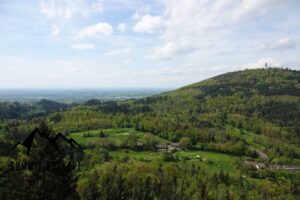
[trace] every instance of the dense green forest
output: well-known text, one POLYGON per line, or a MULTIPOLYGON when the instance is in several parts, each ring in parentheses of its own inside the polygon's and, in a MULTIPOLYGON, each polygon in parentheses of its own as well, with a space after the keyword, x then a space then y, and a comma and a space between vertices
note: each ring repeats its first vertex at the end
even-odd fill
MULTIPOLYGON (((45 196, 47 184, 52 187, 52 195, 47 199, 300 199, 300 71, 286 69, 269 68, 234 72, 225 74, 172 91, 148 97, 123 101, 104 101, 92 99, 82 104, 64 104, 46 100, 29 104, 1 102, 0 107, 0 152, 1 156, 0 181, 0 199, 17 199, 30 195, 29 199, 38 199, 45 196), (6 150, 18 141, 22 141, 38 125, 49 134, 61 132, 66 136, 79 142, 83 149, 79 156, 82 166, 80 171, 63 174, 46 174, 47 180, 43 182, 38 174, 31 171, 9 172, 7 168, 10 160, 27 159, 22 149, 8 156, 6 150), (172 150, 163 150, 165 146, 172 150), (62 179, 56 180, 57 175, 62 179)), ((37 153, 36 158, 41 158, 41 154, 37 153)))

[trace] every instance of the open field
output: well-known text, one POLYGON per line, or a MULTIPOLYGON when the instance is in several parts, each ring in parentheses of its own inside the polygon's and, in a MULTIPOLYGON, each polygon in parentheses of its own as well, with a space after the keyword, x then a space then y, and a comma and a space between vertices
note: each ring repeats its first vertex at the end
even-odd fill
MULTIPOLYGON (((95 130, 79 132, 71 133, 70 136, 71 137, 76 140, 79 144, 83 145, 87 145, 90 142, 98 141, 102 139, 102 138, 98 136, 101 131, 105 134, 105 138, 112 140, 115 144, 116 146, 120 146, 121 142, 130 135, 136 136, 138 138, 142 138, 140 137, 144 136, 145 132, 137 131, 131 128, 113 128, 111 129, 107 129, 95 130), (90 135, 87 137, 83 136, 85 135, 90 135)), ((169 142, 169 141, 154 135, 150 133, 146 133, 152 136, 157 142, 161 143, 165 143, 169 142)))
MULTIPOLYGON (((229 155, 220 153, 196 150, 183 150, 173 153, 178 159, 178 161, 192 162, 197 165, 209 172, 216 172, 222 170, 231 174, 235 174, 239 171, 236 168, 235 164, 239 158, 236 156, 229 155)), ((71 133, 69 137, 73 138, 80 144, 85 147, 91 142, 96 142, 104 139, 97 135, 102 131, 106 136, 105 138, 115 142, 115 146, 119 146, 129 135, 133 135, 139 138, 143 137, 145 133, 140 131, 136 131, 130 128, 114 128, 110 129, 96 130, 71 133), (89 134, 89 137, 84 137, 85 134, 89 134)), ((162 159, 164 152, 146 151, 136 151, 124 149, 110 150, 109 152, 113 159, 121 159, 127 156, 131 159, 147 162, 162 162, 162 159)), ((171 141, 166 140, 157 136, 150 134, 160 143, 170 143, 171 141)), ((85 150, 91 153, 91 150, 85 150)))

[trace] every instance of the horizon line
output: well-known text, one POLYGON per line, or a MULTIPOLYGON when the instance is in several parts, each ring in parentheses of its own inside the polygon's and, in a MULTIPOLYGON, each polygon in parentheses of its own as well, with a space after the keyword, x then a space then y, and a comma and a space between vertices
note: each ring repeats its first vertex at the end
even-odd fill
POLYGON ((101 87, 97 88, 87 87, 82 87, 75 88, 77 87, 71 88, 68 87, 64 88, 49 88, 51 87, 43 88, 37 88, 33 87, 23 88, 19 87, 21 88, 16 87, 12 88, 0 88, 0 90, 112 90, 110 89, 117 90, 126 90, 130 89, 134 90, 153 89, 163 90, 168 89, 175 89, 180 87, 180 86, 178 87, 101 87))

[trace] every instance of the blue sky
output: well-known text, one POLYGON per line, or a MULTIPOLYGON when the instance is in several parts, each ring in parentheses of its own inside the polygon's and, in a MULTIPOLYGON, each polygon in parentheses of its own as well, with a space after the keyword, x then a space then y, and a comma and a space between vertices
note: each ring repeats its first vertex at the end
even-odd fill
POLYGON ((0 88, 122 88, 126 87, 135 88, 176 88, 223 73, 248 68, 261 68, 267 62, 269 66, 278 67, 287 67, 300 70, 299 46, 300 26, 300 2, 296 0, 167 0, 64 0, 0 0, 0 88))

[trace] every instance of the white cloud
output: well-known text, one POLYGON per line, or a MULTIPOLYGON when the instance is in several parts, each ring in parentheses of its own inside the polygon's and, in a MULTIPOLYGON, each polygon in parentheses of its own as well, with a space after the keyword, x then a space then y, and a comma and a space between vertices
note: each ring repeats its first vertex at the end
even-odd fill
POLYGON ((173 42, 169 42, 163 45, 164 46, 159 46, 155 48, 153 53, 145 56, 145 59, 152 60, 164 60, 169 59, 182 55, 188 54, 198 49, 193 44, 185 38, 181 38, 173 42))
POLYGON ((161 16, 152 16, 147 14, 140 18, 138 22, 136 24, 134 28, 135 33, 136 32, 145 33, 154 33, 161 32, 164 27, 164 21, 161 16))
MULTIPOLYGON (((206 48, 207 51, 215 49, 214 51, 220 51, 220 45, 234 50, 241 47, 250 49, 252 44, 257 39, 246 37, 253 31, 259 31, 263 32, 263 28, 268 27, 274 19, 272 18, 278 14, 274 11, 282 5, 283 0, 258 0, 260 1, 246 0, 242 1, 238 0, 184 0, 171 0, 167 1, 163 1, 165 8, 164 13, 159 19, 157 23, 159 28, 149 28, 147 21, 152 21, 144 19, 137 11, 133 18, 139 20, 135 27, 135 31, 140 32, 157 32, 164 30, 161 38, 161 45, 155 47, 153 55, 147 55, 146 58, 170 58, 181 54, 186 55, 194 51, 179 51, 181 45, 177 45, 177 38, 184 37, 193 42, 193 47, 200 48, 206 48), (245 20, 256 22, 248 26, 245 20), (224 46, 225 43, 230 46, 224 46)), ((284 46, 282 43, 280 46, 284 46)))
POLYGON ((101 22, 96 24, 82 29, 78 34, 79 37, 89 37, 97 35, 99 33, 108 36, 112 34, 113 32, 113 28, 110 24, 106 23, 103 23, 101 22))
POLYGON ((299 39, 300 23, 299 0, 164 0, 160 1, 118 0, 105 1, 87 0, 38 0, 42 13, 31 12, 26 8, 36 3, 23 2, 16 7, 16 1, 9 1, 8 6, 3 7, 6 17, 2 19, 3 29, 2 54, 10 54, 9 44, 14 44, 12 48, 16 49, 14 56, 25 56, 22 61, 13 58, 7 59, 0 58, 2 72, 0 80, 2 86, 27 86, 38 87, 42 83, 51 87, 82 87, 99 85, 108 86, 155 86, 160 87, 174 85, 179 86, 225 72, 243 69, 244 65, 252 68, 263 67, 266 61, 269 66, 287 66, 299 70, 300 63, 299 52, 299 39), (65 68, 66 76, 62 76, 59 82, 43 82, 44 76, 52 74, 57 75, 62 65, 50 62, 54 56, 49 54, 49 50, 53 50, 55 59, 70 60, 65 68), (102 55, 94 56, 84 53, 77 57, 67 52, 60 51, 66 44, 68 49, 90 49, 97 48, 102 55), (96 24, 98 22, 107 22, 114 26, 105 31, 97 26, 86 28, 80 32, 81 28, 96 24), (22 42, 24 38, 30 43, 40 45, 32 45, 30 49, 31 53, 24 54, 24 46, 22 42), (136 27, 143 33, 154 32, 157 34, 144 36, 134 33, 136 27), (22 16, 26 16, 29 19, 18 19, 11 11, 11 7, 22 16), (118 34, 112 37, 102 37, 103 31, 107 35, 114 33, 116 27, 118 34), (95 77, 103 74, 107 77, 106 81, 95 77), (154 63, 143 59, 144 57, 151 60, 166 60, 154 63), (126 76, 134 71, 141 72, 135 76, 126 76), (77 67, 76 63, 80 63, 80 74, 73 66, 77 67), (125 34, 121 34, 125 27, 118 22, 126 23, 125 34), (153 18, 158 21, 157 25, 148 25, 153 22, 153 18), (129 63, 131 59, 130 67, 124 67, 123 63, 129 63), (102 5, 108 11, 101 13, 102 5), (149 16, 150 22, 145 22, 145 16, 149 16), (59 39, 53 40, 52 36, 59 35, 59 39), (263 51, 257 51, 260 43, 263 51), (13 20, 15 27, 8 26, 13 20), (131 10, 134 17, 127 16, 131 10), (36 34, 28 37, 33 30, 36 34), (126 72, 119 72, 120 69, 126 69, 126 72), (123 47, 130 47, 131 52, 123 47), (186 81, 182 81, 183 77, 187 77, 186 81), (115 46, 122 48, 114 50, 115 46), (191 63, 188 68, 183 67, 191 63), (35 25, 32 27, 32 19, 35 25), (97 36, 92 38, 88 36, 97 36))
POLYGON ((96 49, 94 48, 96 48, 95 44, 91 43, 78 43, 80 44, 75 44, 71 46, 71 48, 79 50, 96 49))
POLYGON ((127 48, 122 48, 124 49, 118 49, 105 53, 106 56, 115 56, 126 55, 130 53, 131 53, 131 49, 127 48))
POLYGON ((257 1, 249 0, 213 0, 209 1, 205 0, 187 0, 183 1, 179 0, 173 0, 164 2, 166 9, 165 13, 166 25, 167 30, 165 34, 168 36, 183 34, 212 34, 213 30, 218 32, 229 29, 226 28, 236 28, 237 23, 241 23, 245 20, 251 18, 257 21, 262 20, 266 21, 271 18, 274 14, 273 10, 281 5, 280 2, 284 2, 284 0, 261 0, 257 1), (263 16, 267 16, 269 18, 264 18, 263 16))
POLYGON ((122 62, 125 64, 127 64, 131 62, 131 60, 129 58, 129 54, 131 53, 131 49, 129 48, 121 48, 123 49, 118 49, 105 53, 104 55, 112 57, 122 57, 122 62))
POLYGON ((117 30, 121 32, 125 32, 127 28, 127 23, 119 23, 117 29, 117 30))
POLYGON ((53 37, 54 35, 54 37, 60 34, 60 30, 57 26, 53 26, 52 29, 52 33, 51 33, 53 37))
POLYGON ((252 63, 246 64, 245 63, 244 68, 249 69, 263 68, 267 66, 268 67, 280 67, 281 65, 278 61, 272 58, 261 58, 263 59, 259 59, 256 63, 252 63))
POLYGON ((284 0, 261 0, 257 1, 249 0, 244 0, 240 2, 239 2, 235 8, 233 14, 233 19, 238 20, 244 19, 248 17, 258 16, 266 14, 269 11, 273 9, 276 7, 280 6, 280 3, 286 1, 284 0))
POLYGON ((136 11, 132 17, 133 20, 139 20, 141 17, 140 13, 137 12, 136 11))
POLYGON ((42 0, 40 3, 40 7, 41 13, 45 15, 50 18, 63 18, 67 19, 71 18, 76 15, 80 15, 85 17, 88 16, 93 13, 101 12, 103 9, 101 1, 97 0, 88 1, 82 0, 42 0))
POLYGON ((282 48, 287 48, 294 47, 295 43, 294 44, 293 40, 288 37, 284 38, 283 38, 278 41, 278 45, 282 48))
POLYGON ((290 49, 296 47, 297 44, 296 41, 288 37, 284 37, 286 38, 282 38, 275 42, 271 43, 263 43, 259 46, 258 50, 264 51, 267 50, 277 50, 290 49))
POLYGON ((135 21, 139 20, 145 15, 150 12, 151 8, 150 9, 150 5, 146 6, 139 7, 133 15, 132 18, 132 20, 136 20, 135 21))

